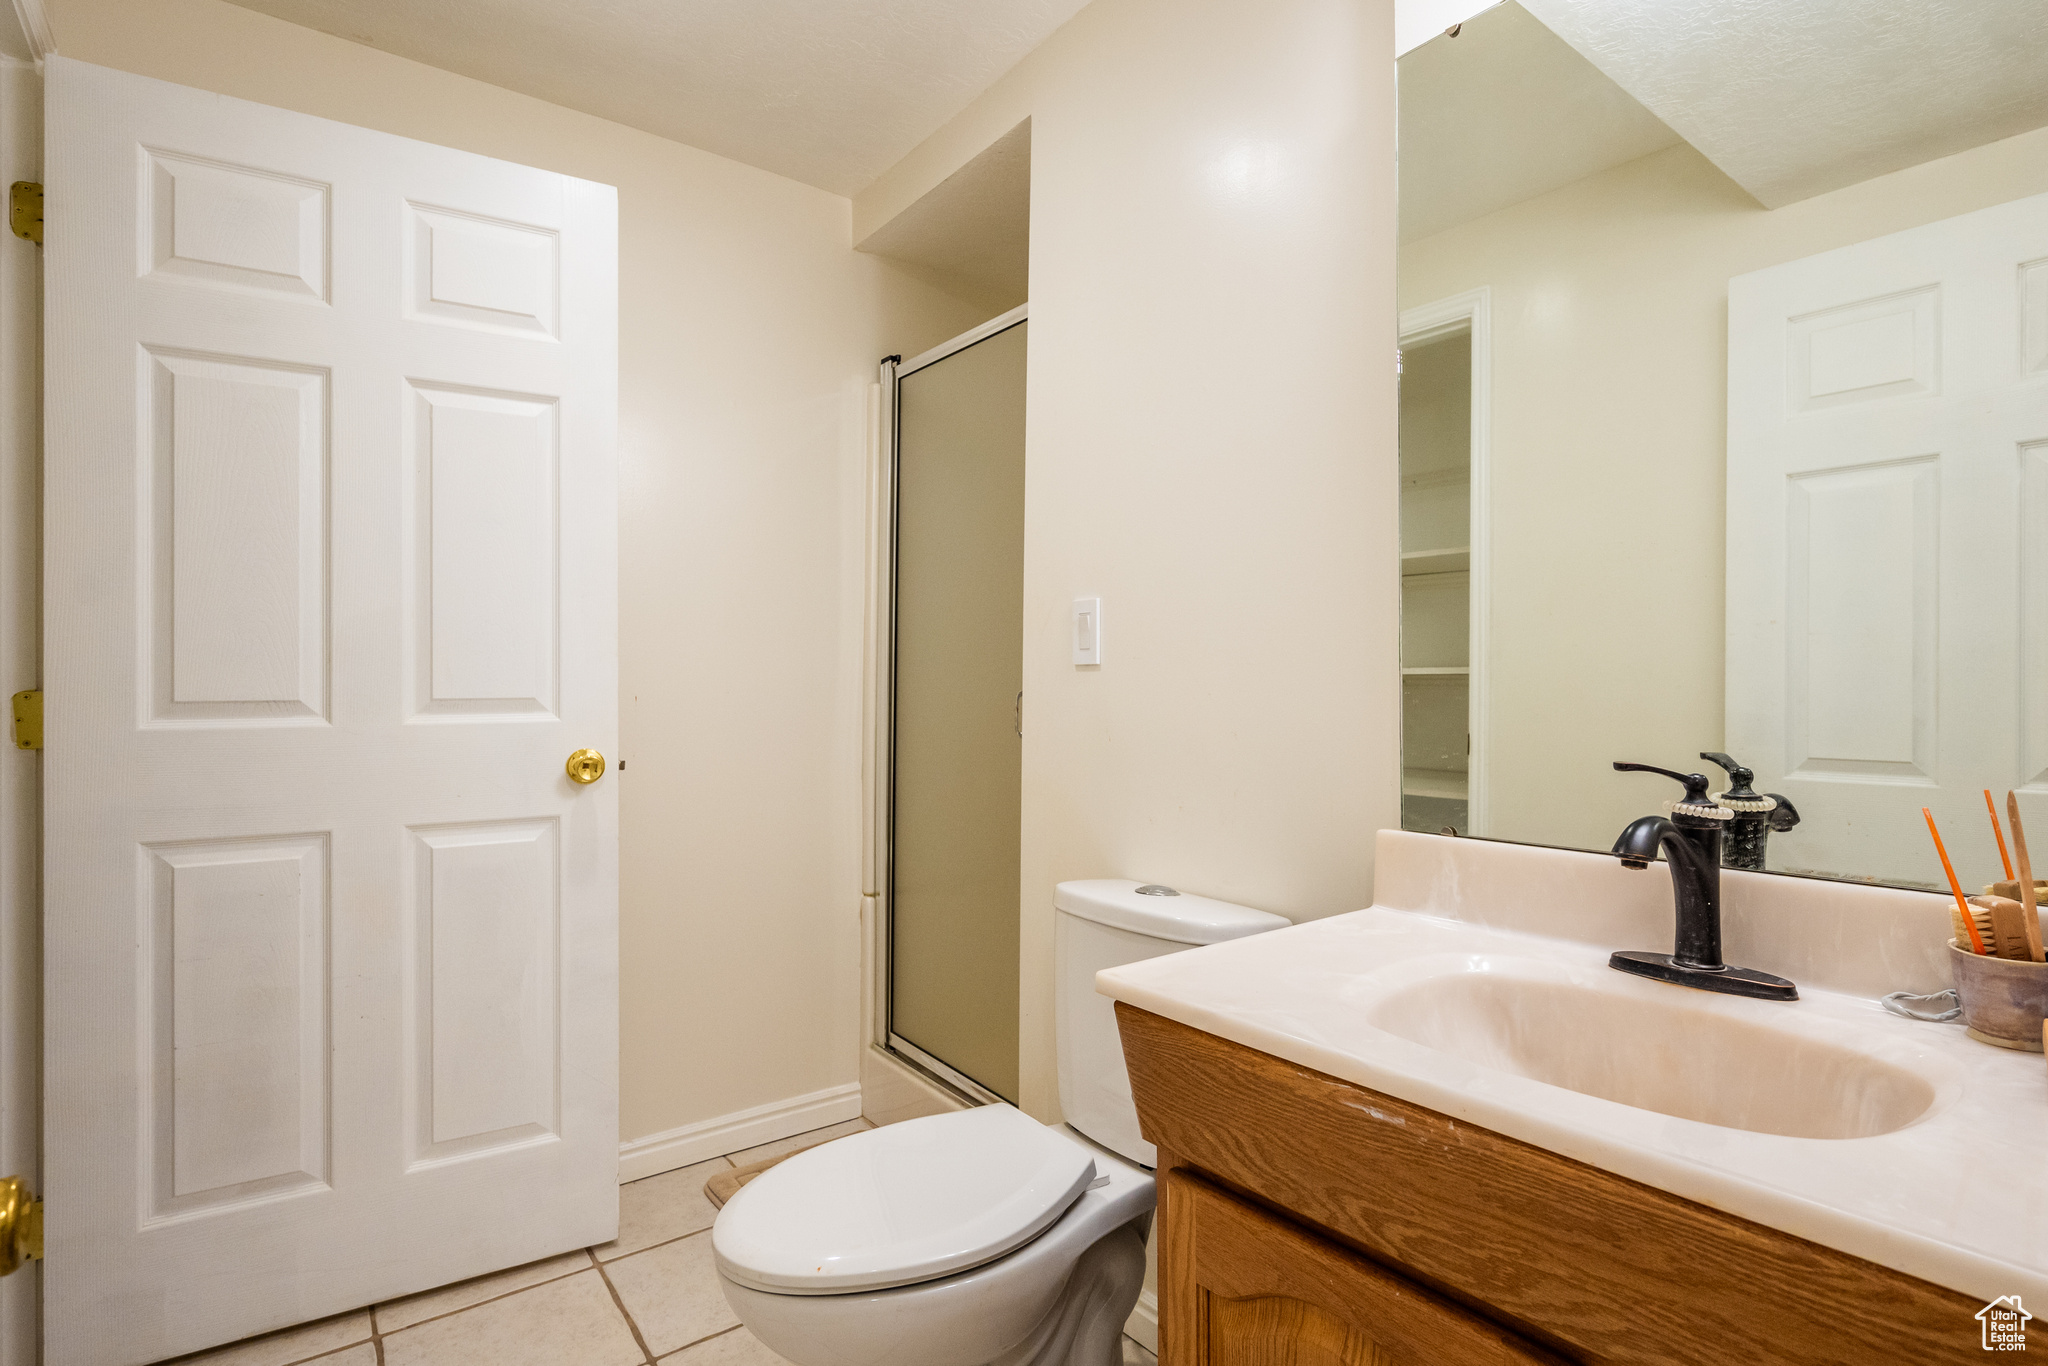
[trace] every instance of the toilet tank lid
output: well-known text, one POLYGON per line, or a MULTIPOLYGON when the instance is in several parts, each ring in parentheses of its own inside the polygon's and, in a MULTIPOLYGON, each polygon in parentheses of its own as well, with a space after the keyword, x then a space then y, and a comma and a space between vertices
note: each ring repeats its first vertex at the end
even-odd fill
POLYGON ((1059 883, 1055 892, 1055 909, 1083 919, 1167 941, 1195 945, 1217 943, 1290 926, 1292 922, 1280 916, 1241 905, 1183 892, 1173 896, 1138 894, 1138 887, 1148 885, 1126 879, 1094 879, 1059 883))

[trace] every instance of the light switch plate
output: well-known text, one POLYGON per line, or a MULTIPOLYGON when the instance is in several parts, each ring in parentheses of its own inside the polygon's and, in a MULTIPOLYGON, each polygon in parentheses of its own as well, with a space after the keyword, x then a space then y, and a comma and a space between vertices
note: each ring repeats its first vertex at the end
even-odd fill
POLYGON ((1101 605, 1098 597, 1088 597, 1074 599, 1072 617, 1072 662, 1078 666, 1099 666, 1101 662, 1101 605))

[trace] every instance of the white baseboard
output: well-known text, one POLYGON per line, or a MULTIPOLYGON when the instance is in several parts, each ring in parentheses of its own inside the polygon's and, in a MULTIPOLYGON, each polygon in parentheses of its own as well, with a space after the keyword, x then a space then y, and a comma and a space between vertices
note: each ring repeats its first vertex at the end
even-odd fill
POLYGON ((1125 1334, 1156 1355, 1158 1351, 1158 1306, 1156 1294, 1152 1289, 1144 1290, 1125 1325, 1125 1334))
POLYGON ((860 1117, 862 1110, 860 1084, 849 1083, 627 1141, 620 1146, 619 1180, 625 1183, 860 1117))

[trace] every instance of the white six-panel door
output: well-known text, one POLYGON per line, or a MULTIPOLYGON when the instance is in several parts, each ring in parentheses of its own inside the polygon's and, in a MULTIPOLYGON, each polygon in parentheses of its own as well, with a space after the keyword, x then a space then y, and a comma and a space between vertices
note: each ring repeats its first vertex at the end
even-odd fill
POLYGON ((2040 195, 1732 279, 1729 352, 1727 750, 1757 771, 1756 787, 1789 795, 1805 822, 1771 841, 1772 867, 1928 883, 1931 852, 1919 806, 1971 832, 1953 843, 1969 883, 2003 876, 1983 825, 1982 788, 2048 795, 2048 197, 2040 195))
POLYGON ((616 198, 609 187, 54 58, 48 71, 46 445, 46 1347, 49 1366, 113 1366, 154 1360, 607 1239, 616 1225, 616 779, 578 787, 563 771, 572 750, 615 751, 616 198))

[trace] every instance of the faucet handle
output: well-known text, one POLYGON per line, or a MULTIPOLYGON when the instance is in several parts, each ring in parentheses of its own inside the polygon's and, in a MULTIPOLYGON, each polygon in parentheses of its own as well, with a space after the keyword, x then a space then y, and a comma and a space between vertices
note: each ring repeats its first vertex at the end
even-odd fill
POLYGON ((1699 757, 1714 763, 1728 773, 1730 794, 1744 795, 1755 777, 1754 770, 1741 765, 1728 754, 1716 752, 1702 752, 1699 757))
POLYGON ((1617 761, 1612 765, 1616 771, 1639 771, 1655 773, 1672 779, 1685 786, 1684 802, 1688 804, 1710 805, 1707 795, 1709 780, 1704 774, 1684 774, 1655 766, 1617 761))

